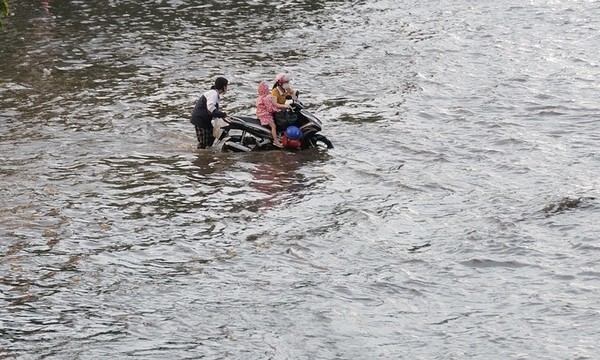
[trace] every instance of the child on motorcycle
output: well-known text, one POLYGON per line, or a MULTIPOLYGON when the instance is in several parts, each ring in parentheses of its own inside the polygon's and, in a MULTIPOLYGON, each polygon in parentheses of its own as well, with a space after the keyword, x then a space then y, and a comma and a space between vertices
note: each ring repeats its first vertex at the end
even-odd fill
POLYGON ((271 133, 273 138, 273 145, 281 148, 283 146, 277 135, 276 129, 276 125, 274 121, 274 114, 281 109, 286 109, 290 108, 290 104, 278 104, 276 97, 272 96, 269 90, 269 85, 265 82, 261 82, 258 87, 258 97, 256 101, 256 112, 262 126, 263 125, 269 125, 271 129, 271 133))

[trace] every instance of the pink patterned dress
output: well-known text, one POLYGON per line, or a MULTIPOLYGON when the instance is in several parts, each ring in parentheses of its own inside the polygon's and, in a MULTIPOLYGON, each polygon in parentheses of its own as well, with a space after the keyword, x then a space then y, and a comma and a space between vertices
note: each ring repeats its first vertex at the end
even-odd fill
POLYGON ((270 96, 270 91, 268 86, 266 82, 261 82, 258 87, 258 98, 256 101, 256 114, 260 121, 261 125, 270 125, 273 121, 273 114, 279 110, 272 102, 270 96))

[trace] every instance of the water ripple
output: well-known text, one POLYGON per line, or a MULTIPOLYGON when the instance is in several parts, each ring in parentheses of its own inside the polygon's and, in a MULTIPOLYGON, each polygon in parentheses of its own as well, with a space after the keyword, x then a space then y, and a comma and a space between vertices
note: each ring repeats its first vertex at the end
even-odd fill
POLYGON ((0 78, 0 236, 0 358, 100 358, 131 357, 321 359, 392 358, 595 358, 598 279, 595 215, 598 211, 598 107, 595 82, 600 72, 594 2, 534 1, 528 4, 485 2, 475 4, 381 1, 286 1, 279 3, 228 0, 206 3, 178 0, 147 3, 118 1, 11 2, 12 15, 3 20, 0 78), (217 76, 226 76, 232 83, 221 103, 228 113, 252 113, 257 83, 283 71, 289 72, 306 105, 324 120, 324 132, 337 146, 328 152, 230 154, 198 150, 189 116, 195 100, 217 76))

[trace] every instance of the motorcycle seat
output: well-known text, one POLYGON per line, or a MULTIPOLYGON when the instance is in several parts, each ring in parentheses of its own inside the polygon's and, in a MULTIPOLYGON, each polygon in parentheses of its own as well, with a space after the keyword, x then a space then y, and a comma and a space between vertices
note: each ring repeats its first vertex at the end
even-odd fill
POLYGON ((250 123, 256 125, 261 125, 260 122, 260 120, 255 117, 250 116, 246 116, 242 115, 243 116, 237 116, 237 117, 245 122, 250 123))

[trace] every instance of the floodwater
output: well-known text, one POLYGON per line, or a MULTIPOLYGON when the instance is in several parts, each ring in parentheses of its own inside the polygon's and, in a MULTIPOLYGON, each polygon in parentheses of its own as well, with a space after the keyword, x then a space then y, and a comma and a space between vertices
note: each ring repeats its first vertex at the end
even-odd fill
POLYGON ((600 351, 600 227, 600 85, 600 4, 595 1, 554 0, 508 1, 257 1, 9 0, 11 10, 0 35, 0 358, 21 359, 595 359, 600 351), (238 154, 196 149, 195 131, 188 120, 196 98, 220 75, 232 81, 220 105, 230 114, 252 113, 257 83, 287 70, 306 105, 325 122, 323 132, 336 146, 328 151, 238 154))

